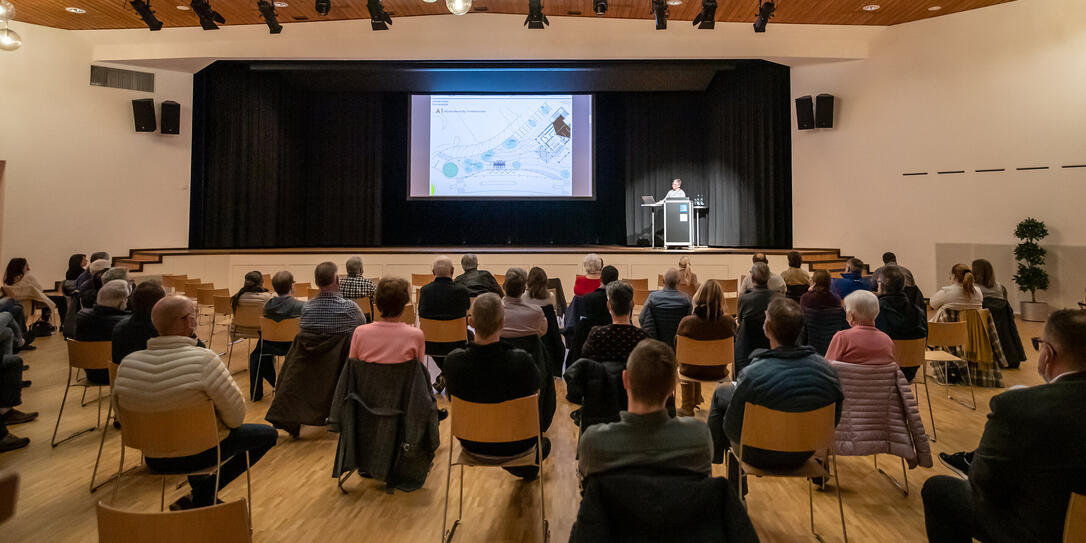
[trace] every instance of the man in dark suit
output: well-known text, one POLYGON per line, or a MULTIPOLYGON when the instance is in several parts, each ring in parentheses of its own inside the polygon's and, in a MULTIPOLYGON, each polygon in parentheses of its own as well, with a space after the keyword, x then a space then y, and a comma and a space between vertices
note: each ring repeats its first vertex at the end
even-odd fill
POLYGON ((735 376, 739 377, 739 372, 747 366, 750 354, 757 349, 770 349, 770 343, 764 332, 765 315, 770 303, 780 293, 767 287, 770 274, 769 266, 759 261, 751 269, 750 277, 753 286, 751 290, 739 296, 738 301, 738 331, 736 335, 735 352, 735 376))
POLYGON ((488 292, 496 293, 499 297, 504 295, 503 291, 491 273, 487 271, 478 269, 478 257, 474 254, 468 253, 462 257, 461 262, 464 273, 455 278, 455 283, 464 287, 469 291, 471 297, 475 297, 488 292))
POLYGON ((1045 326, 1037 369, 1047 384, 1008 391, 992 398, 986 426, 968 472, 968 480, 947 476, 934 476, 925 483, 922 493, 928 539, 931 543, 958 542, 969 543, 975 538, 986 542, 1061 541, 1066 512, 1071 492, 1086 493, 1086 420, 1082 415, 1086 410, 1086 321, 1086 310, 1061 310, 1052 314, 1045 326))
MULTIPOLYGON (((444 255, 435 259, 432 269, 435 276, 434 281, 420 288, 418 314, 420 318, 439 320, 452 320, 465 317, 471 305, 471 298, 467 288, 454 282, 452 278, 453 268, 451 260, 444 255)), ((444 355, 459 347, 463 347, 463 342, 447 343, 438 343, 426 341, 426 350, 434 359, 439 368, 443 367, 444 355)), ((435 384, 442 385, 444 381, 440 376, 435 384)))

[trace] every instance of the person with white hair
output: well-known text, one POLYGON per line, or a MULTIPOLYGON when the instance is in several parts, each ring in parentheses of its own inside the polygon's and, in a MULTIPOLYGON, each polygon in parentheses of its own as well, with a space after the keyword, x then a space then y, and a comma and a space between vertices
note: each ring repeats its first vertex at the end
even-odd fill
POLYGON ((846 318, 851 328, 837 332, 833 337, 828 348, 826 356, 826 360, 860 364, 882 364, 895 361, 894 344, 890 337, 875 326, 875 322, 880 310, 879 300, 875 294, 866 290, 856 290, 844 298, 846 318))
POLYGON ((464 273, 456 277, 454 281, 455 283, 464 287, 469 291, 472 298, 490 292, 497 294, 499 297, 504 296, 503 290, 494 277, 489 271, 478 269, 478 259, 475 254, 467 253, 461 259, 461 263, 464 273))
POLYGON ((373 298, 376 288, 373 282, 363 277, 363 263, 361 257, 357 256, 351 256, 346 262, 346 268, 347 276, 340 279, 340 292, 343 297, 349 299, 354 299, 366 297, 373 298))
POLYGON ((80 304, 82 308, 90 308, 94 306, 96 302, 97 291, 102 286, 101 277, 110 267, 108 260, 102 259, 92 260, 85 275, 85 282, 82 275, 76 286, 79 296, 80 304))
MULTIPOLYGON (((116 279, 104 284, 97 292, 96 301, 93 307, 82 309, 76 316, 76 332, 75 339, 79 341, 112 341, 115 326, 130 314, 127 310, 127 302, 130 294, 128 282, 120 279, 116 279)), ((87 380, 95 384, 109 385, 108 370, 86 370, 87 380)))
POLYGON ((601 285, 601 275, 604 264, 603 260, 598 254, 590 253, 584 257, 583 266, 585 274, 576 276, 574 287, 574 296, 581 296, 597 290, 601 285))

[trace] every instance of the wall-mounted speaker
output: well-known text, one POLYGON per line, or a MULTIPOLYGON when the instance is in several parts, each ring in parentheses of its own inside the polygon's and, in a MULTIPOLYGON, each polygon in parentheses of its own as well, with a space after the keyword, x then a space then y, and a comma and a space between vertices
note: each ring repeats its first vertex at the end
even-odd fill
POLYGON ((173 101, 165 101, 161 103, 161 134, 171 134, 175 135, 180 133, 180 104, 173 101))
POLYGON ((795 99, 797 124, 799 130, 806 130, 815 128, 815 120, 814 103, 812 97, 807 95, 795 99))
POLYGON ((157 129, 154 103, 153 99, 148 98, 146 99, 136 99, 132 100, 132 104, 134 116, 135 128, 136 132, 153 132, 157 129))
POLYGON ((820 94, 816 96, 815 128, 833 128, 834 114, 834 107, 835 97, 830 94, 820 94))

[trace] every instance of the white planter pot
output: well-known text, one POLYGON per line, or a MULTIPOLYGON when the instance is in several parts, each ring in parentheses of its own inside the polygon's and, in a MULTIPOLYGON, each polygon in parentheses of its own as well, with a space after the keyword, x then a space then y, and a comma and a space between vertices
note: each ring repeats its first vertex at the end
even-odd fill
POLYGON ((1021 319, 1025 321, 1038 322, 1042 322, 1046 321, 1049 314, 1049 307, 1047 303, 1043 302, 1035 302, 1021 301, 1021 319))

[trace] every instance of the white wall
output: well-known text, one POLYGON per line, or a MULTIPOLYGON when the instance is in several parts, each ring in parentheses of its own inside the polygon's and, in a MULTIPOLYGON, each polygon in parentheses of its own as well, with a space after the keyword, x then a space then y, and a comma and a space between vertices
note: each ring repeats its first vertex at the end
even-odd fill
POLYGON ((3 176, 0 257, 4 266, 10 257, 21 256, 28 258, 36 276, 44 282, 62 279, 70 253, 104 250, 127 255, 128 248, 187 245, 191 134, 192 76, 186 73, 157 71, 155 94, 89 86, 92 45, 79 33, 13 22, 12 27, 23 37, 23 46, 17 51, 0 53, 0 162, 6 161, 3 176), (176 136, 134 132, 131 99, 153 97, 156 103, 170 99, 182 104, 181 134, 176 136))
MULTIPOLYGON (((893 27, 872 39, 869 59, 795 67, 792 72, 792 96, 829 92, 838 98, 835 129, 793 132, 794 241, 797 246, 833 246, 877 264, 883 250, 896 250, 901 263, 911 268, 926 294, 947 281, 949 256, 943 255, 936 269, 936 244, 1011 245, 1015 224, 1029 215, 1046 221, 1052 234, 1045 244, 1064 253, 1086 245, 1086 169, 1060 169, 1061 164, 1086 164, 1086 3, 1073 0, 1019 0, 1011 3, 893 27), (1018 172, 1014 168, 1047 165, 1056 169, 1018 172), (1007 173, 973 173, 986 168, 1007 168, 1007 173), (931 172, 925 177, 902 177, 902 172, 931 172), (967 170, 965 175, 935 175, 948 170, 967 170)), ((1072 306, 1086 284, 1086 273, 1056 278, 1063 287, 1040 297, 1057 305, 1072 306)), ((999 280, 1013 289, 1007 260, 996 269, 999 280)), ((958 261, 969 262, 974 252, 963 250, 958 261)))

